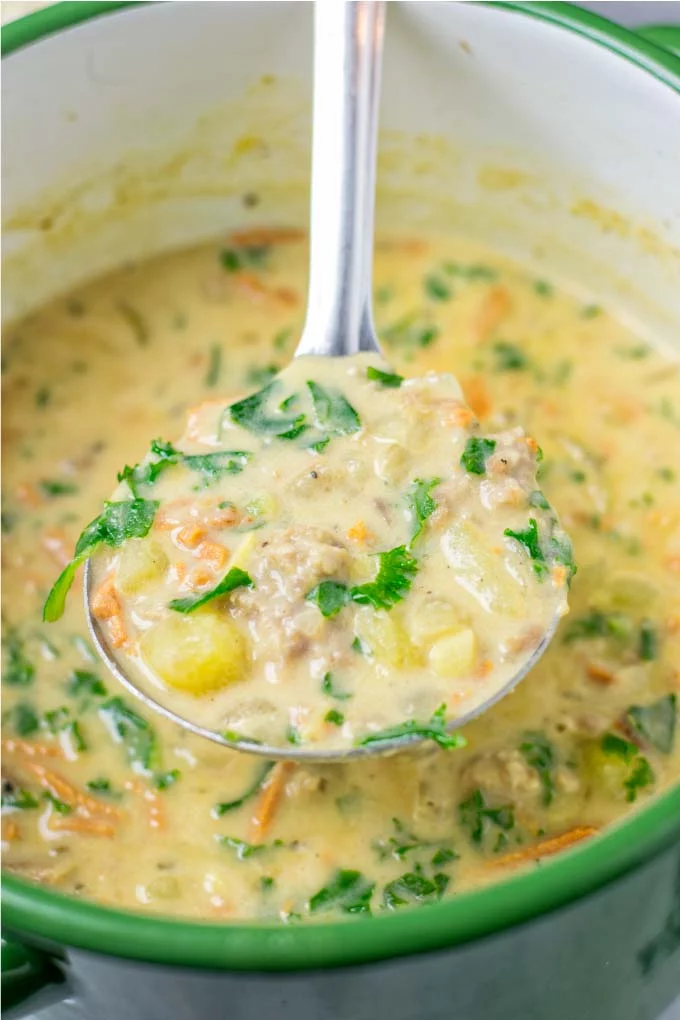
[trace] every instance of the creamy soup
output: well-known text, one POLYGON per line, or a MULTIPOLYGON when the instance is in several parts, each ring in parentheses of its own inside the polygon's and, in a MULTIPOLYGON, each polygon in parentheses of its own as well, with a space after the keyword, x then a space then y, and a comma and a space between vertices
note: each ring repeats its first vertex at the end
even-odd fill
MULTIPOLYGON (((385 750, 396 740, 432 739, 449 750, 462 742, 446 730, 501 692, 522 671, 566 607, 566 593, 573 566, 572 547, 536 481, 538 444, 519 427, 483 435, 453 376, 433 374, 405 381, 374 355, 349 358, 299 358, 259 391, 238 402, 206 401, 190 414, 187 431, 176 444, 158 439, 143 463, 123 469, 118 491, 79 541, 80 556, 93 555, 92 611, 125 673, 178 715, 228 737, 282 748, 385 750)), ((48 599, 47 618, 58 615, 74 565, 67 566, 48 599)))
MULTIPOLYGON (((83 522, 98 515, 117 471, 136 462, 151 437, 179 437, 189 408, 213 398, 224 404, 263 386, 289 361, 302 325, 307 253, 304 239, 292 233, 260 231, 123 270, 58 300, 6 331, 4 388, 4 730, 3 841, 7 869, 78 896, 118 905, 209 918, 278 918, 285 922, 425 904, 492 880, 591 837, 678 779, 680 752, 675 734, 680 642, 680 385, 676 368, 590 300, 576 299, 491 253, 452 239, 386 241, 377 245, 375 300, 378 331, 394 373, 418 377, 430 371, 455 373, 486 437, 523 426, 544 451, 537 484, 573 539, 578 570, 570 589, 570 610, 547 653, 515 691, 463 730, 468 746, 446 750, 429 743, 395 757, 313 767, 265 761, 212 744, 149 713, 105 672, 88 644, 79 589, 74 592, 60 621, 44 625, 41 611, 55 574, 69 562, 83 522)), ((331 710, 346 711, 340 675, 326 692, 331 710)))

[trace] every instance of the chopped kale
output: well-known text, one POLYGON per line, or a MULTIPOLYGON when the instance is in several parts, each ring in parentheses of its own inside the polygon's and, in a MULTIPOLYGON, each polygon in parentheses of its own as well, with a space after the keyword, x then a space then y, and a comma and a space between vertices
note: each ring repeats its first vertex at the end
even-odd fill
POLYGON ((470 473, 480 475, 486 474, 486 463, 488 459, 494 451, 497 445, 496 440, 480 437, 470 437, 467 441, 465 448, 460 461, 461 465, 470 473))
POLYGON ((160 751, 155 731, 149 722, 131 709, 122 698, 116 696, 105 702, 99 709, 99 714, 114 738, 125 746, 128 759, 133 767, 149 774, 159 766, 160 751))
POLYGON ((230 569, 224 578, 218 584, 208 591, 201 594, 171 600, 168 607, 184 614, 192 612, 216 598, 222 597, 240 587, 249 587, 253 585, 253 581, 247 573, 239 568, 235 567, 230 569))
POLYGON ((325 434, 333 436, 344 436, 360 431, 361 423, 359 416, 354 408, 340 391, 330 388, 323 387, 315 381, 308 380, 307 385, 312 397, 317 426, 325 434))
POLYGON ((316 605, 324 617, 331 618, 337 614, 351 599, 350 591, 346 585, 339 582, 329 580, 321 582, 307 593, 306 600, 316 605))
POLYGON ((549 805, 552 801, 555 788, 554 778, 556 763, 555 753, 552 745, 545 735, 539 732, 534 732, 525 734, 525 739, 520 745, 520 750, 528 765, 537 771, 543 791, 542 799, 545 806, 549 805))
POLYGON ((255 780, 244 792, 241 796, 231 801, 218 803, 213 810, 214 817, 220 817, 225 814, 238 809, 261 790, 262 786, 271 770, 274 766, 275 762, 266 762, 264 766, 258 770, 255 780))
POLYGON ((412 720, 372 733, 367 734, 356 741, 357 746, 372 746, 390 743, 405 737, 419 737, 423 739, 431 740, 444 749, 453 749, 462 747, 466 745, 466 740, 459 734, 452 734, 447 731, 446 724, 446 709, 443 703, 433 714, 429 721, 423 722, 412 720))
POLYGON ((2 674, 2 683, 11 686, 26 686, 32 683, 35 676, 35 668, 25 655, 24 648, 24 642, 17 631, 10 628, 6 633, 3 640, 5 660, 5 664, 2 674))
POLYGON ((626 714, 626 721, 634 733, 639 735, 644 741, 662 753, 668 754, 673 750, 677 718, 676 706, 677 702, 677 695, 671 693, 646 706, 634 705, 629 708, 626 714))
POLYGON ((387 884, 383 891, 383 905, 390 910, 394 910, 404 906, 415 904, 430 903, 441 899, 449 884, 449 876, 442 873, 435 874, 432 879, 427 878, 420 868, 405 874, 387 884))
POLYGON ((367 371, 367 378, 372 381, 376 381, 385 388, 399 388, 404 380, 403 376, 396 374, 383 371, 373 366, 368 366, 367 371))
POLYGON ((480 846, 483 842, 488 823, 506 832, 513 828, 515 823, 513 806, 509 804, 494 808, 488 806, 480 789, 475 789, 467 799, 459 804, 459 819, 462 826, 469 831, 472 842, 480 846))
POLYGON ((370 902, 376 885, 356 870, 345 870, 339 869, 335 873, 330 882, 311 897, 309 901, 309 910, 312 914, 334 908, 350 914, 365 913, 370 913, 370 902))
POLYGON ((333 676, 331 672, 327 672, 323 677, 321 687, 323 693, 337 700, 347 700, 353 697, 351 693, 341 691, 336 688, 333 676))
POLYGON ((548 570, 544 553, 541 547, 538 532, 538 526, 535 518, 530 518, 526 529, 516 531, 507 527, 504 531, 503 535, 516 541, 524 547, 532 562, 535 573, 540 577, 544 577, 548 570))
POLYGON ((422 532, 425 522, 437 510, 437 503, 432 496, 432 491, 441 481, 440 477, 430 479, 415 479, 407 493, 407 502, 413 521, 410 544, 412 545, 422 532))
POLYGON ((399 546, 387 552, 377 554, 379 569, 373 581, 351 588, 351 597, 356 603, 372 605, 375 609, 389 609, 407 596, 418 568, 417 562, 408 552, 405 546, 399 546))

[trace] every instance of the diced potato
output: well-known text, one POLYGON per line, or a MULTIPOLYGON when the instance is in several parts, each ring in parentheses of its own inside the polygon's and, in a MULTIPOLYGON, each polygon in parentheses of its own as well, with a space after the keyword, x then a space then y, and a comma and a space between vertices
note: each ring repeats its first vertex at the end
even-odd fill
POLYGON ((389 614, 385 611, 376 611, 370 608, 358 610, 355 619, 355 633, 378 662, 398 668, 402 668, 416 664, 420 658, 418 652, 411 642, 400 620, 395 616, 393 610, 389 614))
POLYGON ((234 623, 210 608, 191 614, 168 617, 145 632, 141 640, 141 656, 169 687, 196 695, 201 695, 244 679, 248 669, 247 641, 234 623))
POLYGON ((459 614, 451 602, 443 598, 432 597, 423 599, 412 609, 408 623, 408 630, 413 641, 420 647, 428 648, 435 639, 444 633, 453 631, 459 628, 461 622, 459 614))
POLYGON ((350 580, 358 582, 365 582, 373 577, 375 572, 376 559, 368 554, 356 554, 351 557, 349 569, 350 580))
POLYGON ((278 500, 269 492, 263 492, 251 500, 245 507, 246 513, 250 516, 264 521, 273 520, 279 512, 278 500))
POLYGON ((524 598, 520 585, 505 569, 503 553, 495 551, 488 536, 474 523, 465 520, 457 522, 447 529, 442 540, 442 550, 448 563, 453 569, 457 582, 479 602, 488 611, 506 614, 515 617, 520 617, 524 611, 524 598))
POLYGON ((396 484, 404 478, 408 465, 407 451, 400 443, 381 444, 375 458, 374 466, 377 476, 389 484, 396 484))
POLYGON ((477 661, 478 651, 478 643, 474 631, 470 628, 465 628, 441 637, 432 645, 429 654, 429 664, 439 676, 455 679, 468 676, 473 672, 477 661))
POLYGON ((118 563, 116 580, 117 586, 123 595, 130 596, 138 593, 141 589, 152 581, 160 579, 166 571, 170 561, 159 543, 152 539, 129 539, 122 547, 118 563))

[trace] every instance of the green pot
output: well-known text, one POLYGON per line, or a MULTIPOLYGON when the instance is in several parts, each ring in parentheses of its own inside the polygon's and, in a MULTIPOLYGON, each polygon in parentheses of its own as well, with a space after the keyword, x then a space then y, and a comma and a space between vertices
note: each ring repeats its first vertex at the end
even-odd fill
MULTIPOLYGON (((5 937, 2 956, 4 1005, 16 1017, 46 1006, 45 1017, 172 1019, 273 1016, 280 1020, 439 1020, 652 1020, 680 991, 680 788, 676 787, 600 838, 498 884, 420 910, 351 921, 290 926, 192 923, 99 907, 8 877, 3 882, 5 937)), ((680 319, 676 264, 670 250, 680 242, 680 32, 658 26, 637 36, 568 4, 473 4, 391 4, 382 120, 389 157, 382 168, 378 218, 424 228, 433 217, 529 259, 539 251, 544 270, 590 287, 596 271, 599 293, 677 344, 680 319), (518 185, 477 196, 469 184, 488 165, 514 168, 518 185), (620 212, 628 228, 613 231, 575 212, 579 195, 620 212), (441 138, 426 160, 414 157, 413 137, 427 133, 441 138)), ((5 311, 17 315, 62 289, 129 258, 200 240, 245 214, 236 199, 249 184, 266 196, 272 222, 305 220, 311 8, 309 4, 131 4, 63 3, 14 23, 4 30, 5 215, 29 208, 58 209, 68 228, 48 245, 39 232, 11 238, 4 271, 5 311), (237 132, 254 127, 269 140, 270 158, 260 165, 225 170, 224 152, 237 132), (250 85, 265 72, 287 84, 263 105, 250 85)))

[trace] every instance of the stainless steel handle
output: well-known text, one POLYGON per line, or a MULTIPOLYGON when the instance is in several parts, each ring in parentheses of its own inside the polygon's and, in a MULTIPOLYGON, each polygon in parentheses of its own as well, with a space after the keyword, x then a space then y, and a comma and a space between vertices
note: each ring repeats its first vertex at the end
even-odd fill
POLYGON ((383 0, 317 0, 315 7, 314 58, 314 84, 310 264, 307 317, 296 355, 348 355, 363 351, 379 351, 372 319, 372 274, 378 109, 385 10, 383 0))

